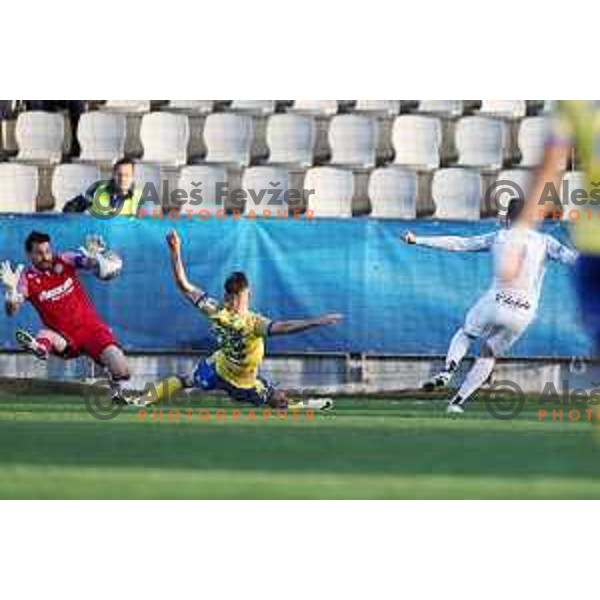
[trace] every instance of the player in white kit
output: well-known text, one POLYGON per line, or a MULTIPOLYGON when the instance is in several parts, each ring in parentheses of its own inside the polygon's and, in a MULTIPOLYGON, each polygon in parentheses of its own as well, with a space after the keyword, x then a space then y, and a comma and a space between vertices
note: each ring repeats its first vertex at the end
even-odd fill
POLYGON ((546 258, 570 265, 575 262, 578 254, 550 236, 537 231, 517 226, 516 221, 524 206, 523 200, 515 198, 510 201, 506 215, 506 228, 489 234, 473 237, 418 237, 412 232, 406 232, 402 239, 407 243, 448 250, 468 252, 491 251, 493 256, 494 277, 491 287, 468 312, 463 326, 455 333, 449 348, 444 369, 423 385, 425 389, 430 390, 448 385, 473 341, 477 339, 483 340, 481 354, 467 375, 463 384, 448 406, 448 413, 462 413, 464 405, 473 394, 491 377, 497 357, 503 355, 519 339, 536 316, 545 270, 546 258))

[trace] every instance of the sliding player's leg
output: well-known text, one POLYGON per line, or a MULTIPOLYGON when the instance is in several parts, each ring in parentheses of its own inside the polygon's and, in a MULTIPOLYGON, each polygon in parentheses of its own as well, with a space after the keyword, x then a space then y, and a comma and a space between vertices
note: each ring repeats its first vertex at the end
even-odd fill
POLYGON ((41 360, 46 360, 51 354, 59 356, 63 356, 66 352, 68 348, 68 343, 66 339, 56 332, 49 329, 42 329, 35 336, 23 329, 18 329, 16 333, 16 339, 18 343, 22 348, 31 353, 41 360))

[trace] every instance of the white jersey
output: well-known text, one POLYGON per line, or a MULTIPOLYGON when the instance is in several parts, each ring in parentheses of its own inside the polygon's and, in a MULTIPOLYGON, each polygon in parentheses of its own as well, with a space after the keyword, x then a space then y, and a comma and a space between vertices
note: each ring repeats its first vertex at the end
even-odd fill
POLYGON ((504 294, 509 302, 512 298, 517 302, 527 303, 534 312, 539 302, 545 270, 546 258, 570 265, 577 259, 577 253, 562 244, 553 237, 532 229, 514 228, 504 229, 488 234, 472 237, 439 236, 435 237, 416 237, 416 244, 453 251, 475 252, 480 251, 491 251, 493 256, 494 278, 488 294, 504 294), (513 249, 520 249, 524 255, 521 269, 508 288, 500 277, 501 266, 509 246, 513 249))

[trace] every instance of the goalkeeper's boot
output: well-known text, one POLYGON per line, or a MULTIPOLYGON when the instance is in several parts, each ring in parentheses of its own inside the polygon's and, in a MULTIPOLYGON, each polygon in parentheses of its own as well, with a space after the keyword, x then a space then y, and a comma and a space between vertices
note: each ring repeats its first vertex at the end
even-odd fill
POLYGON ((457 395, 448 405, 446 411, 448 415, 459 415, 464 413, 465 411, 463 407, 463 399, 457 395))
POLYGON ((118 406, 125 406, 129 404, 128 400, 126 398, 120 390, 119 392, 115 392, 111 399, 112 404, 118 406))
POLYGON ((49 355, 48 348, 42 344, 39 343, 34 336, 24 329, 18 329, 15 335, 17 343, 25 350, 41 360, 47 360, 49 355))
POLYGON ((447 387, 451 380, 453 376, 455 371, 452 369, 445 369, 426 381, 422 386, 422 389, 426 391, 430 392, 447 387))

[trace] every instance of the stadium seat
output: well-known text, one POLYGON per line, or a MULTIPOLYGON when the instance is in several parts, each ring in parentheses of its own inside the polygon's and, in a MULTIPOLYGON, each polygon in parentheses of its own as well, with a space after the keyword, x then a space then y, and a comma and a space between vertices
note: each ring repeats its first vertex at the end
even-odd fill
POLYGON ((141 197, 142 201, 146 199, 151 201, 146 204, 145 208, 150 210, 159 208, 157 201, 163 202, 163 189, 161 168, 157 165, 142 163, 136 163, 135 167, 134 176, 135 185, 141 190, 141 197))
POLYGON ((480 111, 481 113, 499 117, 514 119, 523 118, 526 114, 527 107, 525 100, 483 100, 480 111))
POLYGON ((279 210, 280 214, 288 209, 300 209, 303 205, 302 191, 298 190, 292 199, 292 203, 288 205, 289 191, 289 172, 285 168, 278 166, 258 166, 245 169, 242 179, 242 188, 247 192, 247 199, 245 205, 245 211, 254 210, 257 214, 265 215, 265 211, 270 211, 272 217, 276 217, 279 210), (268 191, 277 190, 278 194, 268 191))
POLYGON ((545 144, 551 128, 551 121, 546 117, 539 116, 526 118, 521 121, 518 136, 518 144, 521 155, 521 166, 530 167, 540 165, 543 159, 545 144))
POLYGON ((418 111, 422 113, 430 113, 450 117, 462 116, 463 112, 463 104, 461 100, 423 100, 419 102, 418 111))
POLYGON ((216 113, 208 116, 205 123, 204 138, 207 149, 206 162, 230 163, 246 166, 250 163, 250 155, 253 133, 252 116, 228 113, 216 113))
POLYGON ((400 115, 395 119, 392 134, 392 141, 395 152, 394 162, 401 165, 412 166, 420 169, 429 170, 437 168, 440 162, 440 156, 439 152, 442 139, 440 119, 434 117, 419 115, 400 115))
POLYGON ((394 116, 398 115, 400 111, 400 100, 358 100, 355 107, 355 112, 361 112, 372 113, 377 115, 394 116))
POLYGON ((62 211, 66 203, 79 195, 86 194, 92 185, 100 181, 101 177, 100 170, 95 165, 75 164, 60 164, 54 170, 52 181, 52 194, 55 201, 54 209, 57 211, 62 211))
POLYGON ((503 163, 503 150, 505 145, 506 131, 501 120, 478 116, 462 117, 457 123, 455 144, 459 155, 459 165, 488 169, 500 169, 503 163))
POLYGON ((335 100, 295 100, 291 110, 321 116, 332 116, 338 112, 338 102, 335 100))
POLYGON ((362 115, 350 114, 333 116, 329 130, 329 143, 332 150, 331 163, 335 165, 370 167, 374 166, 377 144, 377 124, 374 118, 362 115))
POLYGON ((36 204, 39 183, 38 176, 38 168, 32 165, 26 165, 14 163, 0 163, 0 212, 5 213, 34 213, 36 210, 36 204))
POLYGON ((275 114, 269 118, 267 126, 266 139, 269 150, 269 162, 303 166, 311 166, 313 162, 313 155, 315 140, 315 123, 313 117, 296 114, 275 114))
POLYGON ((143 161, 173 166, 184 165, 187 161, 187 149, 190 135, 188 119, 186 115, 163 112, 155 112, 144 115, 141 125, 140 136, 143 148, 143 161))
POLYGON ((179 112, 195 115, 202 115, 209 114, 213 111, 214 105, 214 100, 170 100, 166 108, 168 111, 179 112))
POLYGON ((42 111, 30 111, 19 114, 17 121, 15 134, 18 148, 17 160, 53 164, 61 162, 65 130, 64 116, 59 113, 50 113, 42 111))
POLYGON ((432 196, 436 206, 434 218, 454 220, 479 220, 481 209, 481 178, 478 172, 474 170, 459 168, 438 169, 434 174, 432 185, 432 196))
POLYGON ((145 113, 150 112, 151 109, 150 100, 107 100, 105 104, 101 108, 104 110, 133 114, 138 113, 145 113))
POLYGON ((575 190, 588 190, 588 185, 587 180, 584 172, 580 171, 567 171, 562 179, 561 186, 559 191, 561 204, 563 209, 563 220, 578 220, 587 217, 580 211, 585 210, 585 206, 578 205, 572 201, 575 190))
POLYGON ((274 100, 234 100, 231 105, 230 109, 233 111, 238 111, 250 114, 263 115, 269 115, 275 112, 276 104, 274 100))
POLYGON ((415 171, 405 168, 393 166, 375 169, 371 174, 368 186, 368 195, 372 206, 371 217, 378 218, 411 219, 416 218, 417 197, 417 175, 415 171))
POLYGON ((177 187, 186 191, 188 199, 182 208, 184 211, 191 210, 197 213, 200 211, 208 211, 212 216, 218 211, 226 210, 226 193, 220 193, 219 185, 227 184, 228 180, 227 171, 224 165, 196 165, 182 168, 178 180, 177 187), (194 192, 200 196, 200 202, 190 195, 194 192))
POLYGON ((81 114, 77 130, 77 135, 81 148, 80 160, 101 163, 113 163, 124 155, 124 149, 126 133, 126 119, 124 115, 97 111, 81 114))
POLYGON ((351 170, 332 167, 316 167, 308 170, 306 174, 304 186, 305 190, 314 190, 314 194, 308 195, 308 209, 314 212, 314 217, 319 218, 324 217, 347 218, 352 217, 352 200, 354 192, 354 179, 351 170))
POLYGON ((488 190, 484 190, 484 194, 488 194, 485 204, 486 213, 493 214, 498 210, 502 210, 507 208, 509 200, 513 197, 521 196, 526 198, 534 181, 534 171, 529 169, 519 168, 503 170, 498 174, 494 182, 490 185, 488 190))

